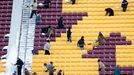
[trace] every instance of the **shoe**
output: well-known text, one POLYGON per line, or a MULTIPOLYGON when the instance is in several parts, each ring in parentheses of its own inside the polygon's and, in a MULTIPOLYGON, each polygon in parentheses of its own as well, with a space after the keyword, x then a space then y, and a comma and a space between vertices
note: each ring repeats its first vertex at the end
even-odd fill
POLYGON ((96 46, 93 48, 98 48, 96 46))
POLYGON ((42 35, 47 35, 44 33, 42 33, 42 35))
POLYGON ((50 40, 50 38, 45 39, 48 40, 50 40))

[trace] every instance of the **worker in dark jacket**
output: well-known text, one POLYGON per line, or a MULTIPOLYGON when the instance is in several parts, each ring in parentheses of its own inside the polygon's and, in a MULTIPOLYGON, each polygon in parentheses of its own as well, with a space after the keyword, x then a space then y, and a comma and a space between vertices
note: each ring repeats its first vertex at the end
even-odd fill
POLYGON ((126 11, 128 5, 128 1, 127 0, 123 0, 122 3, 121 8, 122 6, 123 12, 127 12, 126 11))
POLYGON ((114 12, 112 8, 107 8, 105 9, 106 13, 106 17, 107 15, 110 16, 114 16, 114 12))
POLYGON ((42 35, 46 35, 48 33, 48 29, 52 26, 47 26, 49 27, 45 27, 41 29, 41 31, 42 35))
POLYGON ((16 62, 17 68, 18 75, 21 75, 21 70, 23 65, 24 65, 23 61, 19 58, 17 58, 17 64, 16 62))
POLYGON ((71 32, 72 34, 71 29, 72 28, 68 28, 67 35, 67 40, 68 42, 72 42, 71 37, 71 32))
POLYGON ((76 1, 77 0, 70 0, 72 1, 72 5, 74 5, 76 1))
POLYGON ((80 40, 77 42, 77 46, 80 47, 81 50, 84 50, 84 44, 85 46, 84 37, 83 35, 80 40))
POLYGON ((52 0, 44 0, 44 1, 43 5, 44 3, 44 8, 46 8, 46 9, 50 7, 51 1, 52 0))
POLYGON ((62 70, 59 70, 57 73, 57 75, 64 75, 64 71, 63 73, 62 70))
POLYGON ((58 28, 60 29, 64 28, 63 19, 62 15, 58 20, 58 28))

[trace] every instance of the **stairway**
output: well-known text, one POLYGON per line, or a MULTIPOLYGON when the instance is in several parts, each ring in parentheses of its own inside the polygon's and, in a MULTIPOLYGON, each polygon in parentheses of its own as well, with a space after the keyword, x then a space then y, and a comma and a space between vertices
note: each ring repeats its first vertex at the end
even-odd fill
POLYGON ((33 2, 29 0, 24 0, 23 12, 22 15, 23 15, 22 20, 21 34, 20 45, 19 56, 25 63, 24 67, 25 66, 30 72, 31 70, 32 56, 32 52, 34 43, 34 39, 35 25, 35 17, 31 19, 29 18, 30 16, 31 10, 28 6, 27 8, 26 6, 31 4, 33 2))

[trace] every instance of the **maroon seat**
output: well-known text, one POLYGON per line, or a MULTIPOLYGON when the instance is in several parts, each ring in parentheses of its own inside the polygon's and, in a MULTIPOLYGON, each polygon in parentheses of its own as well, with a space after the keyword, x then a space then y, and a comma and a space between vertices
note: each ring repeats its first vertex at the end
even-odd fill
POLYGON ((110 33, 110 37, 121 37, 121 33, 110 33))
POLYGON ((132 41, 127 41, 126 45, 131 45, 132 43, 132 41))

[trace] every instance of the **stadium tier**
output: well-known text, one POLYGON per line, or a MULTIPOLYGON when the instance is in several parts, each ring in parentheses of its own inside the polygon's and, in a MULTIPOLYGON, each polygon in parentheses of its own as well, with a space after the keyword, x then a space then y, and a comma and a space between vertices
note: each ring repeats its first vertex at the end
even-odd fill
MULTIPOLYGON (((121 4, 122 0, 77 0, 75 5, 73 5, 69 3, 64 2, 64 0, 52 0, 52 4, 50 8, 48 9, 39 8, 39 10, 43 16, 44 22, 40 25, 36 27, 35 37, 35 41, 34 43, 35 49, 39 49, 39 54, 37 55, 33 55, 32 72, 36 72, 40 75, 48 75, 48 73, 44 71, 46 70, 43 64, 46 63, 50 63, 48 62, 53 61, 54 65, 57 69, 61 69, 64 71, 65 75, 113 75, 113 71, 116 65, 122 66, 121 67, 121 75, 132 75, 132 71, 134 70, 133 66, 134 60, 134 53, 133 49, 134 49, 133 43, 134 39, 133 35, 134 33, 134 11, 133 7, 134 1, 132 0, 128 0, 129 3, 128 8, 126 12, 122 12, 121 4), (72 43, 68 42, 67 41, 66 30, 64 29, 59 29, 61 30, 56 29, 58 34, 56 36, 52 36, 51 39, 51 51, 50 49, 51 55, 44 55, 43 47, 45 43, 44 44, 46 37, 42 35, 41 34, 41 28, 45 27, 49 25, 50 25, 56 28, 57 26, 57 20, 59 16, 60 16, 63 15, 64 23, 66 27, 72 27, 72 43), (77 41, 81 38, 79 37, 84 36, 86 44, 90 43, 94 40, 98 38, 98 33, 100 32, 104 33, 103 34, 105 38, 106 36, 106 44, 102 46, 93 47, 92 45, 87 45, 85 46, 85 50, 81 51, 80 50, 78 46, 77 48, 77 41), (98 70, 98 59, 101 59, 104 63, 106 67, 105 69, 105 73, 101 74, 98 70), (105 8, 112 8, 115 12, 115 16, 105 16, 105 8)), ((39 3, 44 1, 42 0, 38 0, 39 3)))
MULTIPOLYGON (((126 0, 129 2, 128 7, 126 12, 123 12, 121 6, 122 0, 76 0, 76 3, 72 5, 71 2, 65 2, 65 0, 51 0, 51 4, 49 8, 46 9, 40 6, 38 6, 38 10, 42 17, 42 21, 39 25, 35 25, 34 48, 34 49, 38 51, 37 55, 32 55, 32 68, 32 72, 36 72, 39 75, 49 75, 49 73, 45 72, 46 68, 43 63, 48 63, 52 60, 54 67, 55 65, 56 70, 60 70, 61 68, 65 74, 66 75, 114 75, 114 70, 117 65, 119 65, 121 69, 121 75, 134 75, 134 20, 134 0, 126 0), (42 35, 42 28, 47 27, 49 26, 53 26, 55 30, 55 34, 50 37, 50 44, 51 46, 50 51, 50 55, 46 55, 45 56, 44 45, 49 37, 45 35, 42 35), (101 45, 95 46, 92 45, 93 41, 98 39, 98 33, 101 31, 105 38, 105 44, 101 45), (80 49, 77 45, 78 40, 82 37, 80 36, 84 36, 85 44, 86 44, 84 50, 80 50, 80 49), (99 71, 98 67, 99 69, 98 59, 99 59, 103 62, 105 66, 105 70, 103 73, 99 71), (67 28, 71 28, 72 34, 72 42, 68 42, 67 39, 67 28), (105 16, 106 13, 105 8, 112 8, 114 11, 114 16, 105 16), (61 15, 63 18, 64 28, 58 28, 58 20, 61 15)), ((5 36, 10 34, 10 29, 11 17, 13 0, 0 0, 0 57, 8 52, 2 48, 6 46, 8 46, 8 40, 5 36)), ((4 60, 0 60, 0 73, 5 72, 5 62, 4 60)), ((39 4, 44 2, 44 0, 37 0, 38 5, 39 4)), ((23 4, 26 5, 25 2, 30 2, 30 0, 25 0, 23 4)), ((34 19, 29 19, 29 21, 33 21, 33 26, 35 22, 32 20, 34 19)), ((26 6, 27 10, 32 10, 26 6)), ((53 75, 57 75, 55 71, 53 75)), ((30 71, 31 73, 31 70, 27 69, 30 71)))

